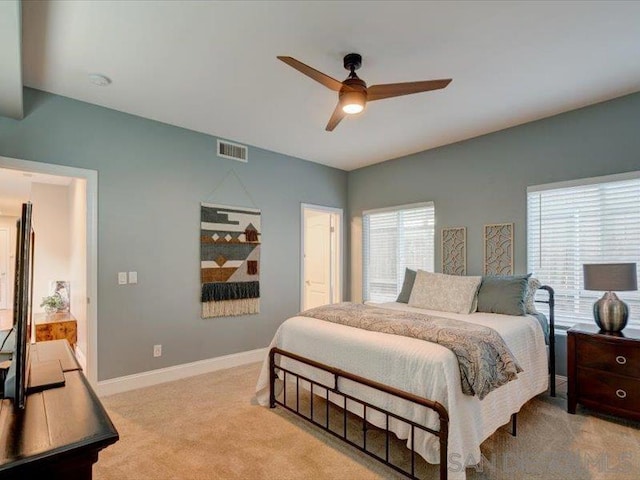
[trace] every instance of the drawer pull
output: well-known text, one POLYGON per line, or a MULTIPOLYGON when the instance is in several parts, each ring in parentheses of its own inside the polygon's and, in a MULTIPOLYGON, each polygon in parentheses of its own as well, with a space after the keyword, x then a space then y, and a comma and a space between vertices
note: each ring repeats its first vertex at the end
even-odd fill
POLYGON ((617 356, 616 358, 616 362, 621 365, 622 365, 626 364, 627 360, 624 356, 617 356))
POLYGON ((616 395, 620 398, 622 399, 626 398, 627 394, 626 391, 622 390, 623 389, 619 389, 616 391, 616 395))

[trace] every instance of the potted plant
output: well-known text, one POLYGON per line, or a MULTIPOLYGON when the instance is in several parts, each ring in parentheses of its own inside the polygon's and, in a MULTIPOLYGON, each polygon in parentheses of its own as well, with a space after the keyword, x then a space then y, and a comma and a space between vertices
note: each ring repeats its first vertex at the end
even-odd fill
POLYGON ((51 314, 56 312, 65 307, 65 303, 62 297, 57 293, 46 297, 43 297, 42 302, 39 306, 44 307, 47 314, 51 314))

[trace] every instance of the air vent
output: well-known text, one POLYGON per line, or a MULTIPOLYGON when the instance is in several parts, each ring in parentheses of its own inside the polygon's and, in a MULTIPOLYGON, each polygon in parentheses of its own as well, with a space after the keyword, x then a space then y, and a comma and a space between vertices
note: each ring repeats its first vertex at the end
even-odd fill
POLYGON ((244 162, 248 162, 248 150, 247 146, 241 145, 226 141, 217 140, 217 155, 220 157, 239 161, 244 162))

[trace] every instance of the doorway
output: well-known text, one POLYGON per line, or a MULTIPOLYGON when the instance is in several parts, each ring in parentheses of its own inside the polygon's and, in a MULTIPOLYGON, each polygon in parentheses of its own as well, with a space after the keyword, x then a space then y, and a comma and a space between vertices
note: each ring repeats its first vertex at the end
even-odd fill
POLYGON ((95 389, 97 382, 97 262, 97 171, 4 157, 0 157, 0 169, 8 170, 25 177, 35 177, 39 175, 63 177, 75 182, 76 188, 69 187, 69 198, 74 197, 78 200, 73 203, 79 207, 72 210, 78 221, 74 223, 77 227, 71 235, 74 243, 69 246, 69 250, 82 257, 74 257, 83 261, 74 263, 72 271, 82 278, 81 282, 75 282, 76 286, 85 288, 72 288, 71 293, 78 305, 75 311, 81 313, 84 318, 78 321, 78 342, 75 350, 77 359, 83 366, 87 378, 95 389))
POLYGON ((340 302, 342 298, 342 251, 343 247, 342 236, 342 209, 308 204, 301 204, 301 249, 302 253, 301 266, 301 311, 322 305, 340 302))

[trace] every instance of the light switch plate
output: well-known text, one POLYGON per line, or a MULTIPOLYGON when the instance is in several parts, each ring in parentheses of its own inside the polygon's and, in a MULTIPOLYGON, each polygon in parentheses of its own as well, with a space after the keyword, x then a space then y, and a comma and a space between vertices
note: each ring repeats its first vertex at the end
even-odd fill
POLYGON ((127 283, 127 273, 125 272, 119 272, 118 275, 118 284, 121 285, 126 285, 127 283))
POLYGON ((137 272, 133 271, 129 271, 131 272, 128 272, 128 280, 129 284, 137 284, 138 282, 137 272))

